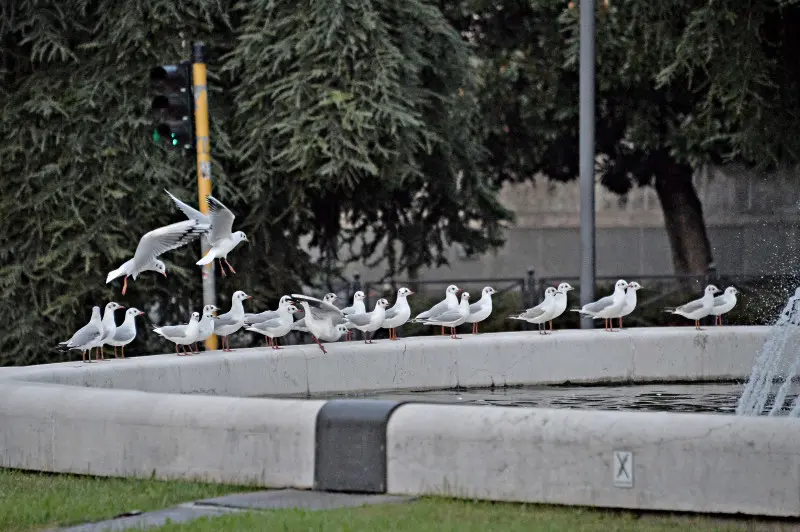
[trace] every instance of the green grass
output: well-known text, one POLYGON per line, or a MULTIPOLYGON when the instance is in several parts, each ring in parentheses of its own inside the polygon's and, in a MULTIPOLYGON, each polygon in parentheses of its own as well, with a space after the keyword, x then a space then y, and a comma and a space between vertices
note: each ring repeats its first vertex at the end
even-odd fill
POLYGON ((186 482, 170 482, 154 480, 111 478, 24 472, 16 470, 0 469, 0 531, 6 532, 39 530, 57 525, 62 526, 111 518, 124 512, 135 510, 147 511, 169 507, 177 504, 211 496, 217 496, 238 491, 252 491, 253 488, 186 482))
MULTIPOLYGON (((160 532, 190 531, 195 532, 257 531, 268 530, 272 531, 389 532, 520 532, 642 531, 646 532, 679 531, 705 532, 754 530, 754 523, 701 517, 648 514, 640 517, 633 513, 596 510, 581 508, 449 500, 445 499, 426 498, 409 504, 395 504, 324 511, 309 511, 291 510, 251 512, 208 519, 204 518, 187 523, 167 525, 153 530, 160 532)), ((768 530, 780 530, 778 523, 768 523, 768 530)))
MULTIPOLYGON (((182 524, 170 524, 152 531, 207 531, 211 532, 272 530, 276 531, 397 532, 514 532, 543 531, 562 532, 599 531, 639 531, 648 532, 688 530, 695 532, 757 530, 788 530, 797 523, 761 522, 688 515, 622 512, 569 507, 481 502, 431 498, 424 498, 408 504, 392 504, 322 511, 280 510, 242 513, 210 519, 203 518, 182 524)), ((239 491, 250 491, 255 488, 186 482, 127 479, 33 473, 0 469, 0 532, 29 531, 107 519, 131 510, 149 511, 199 499, 239 491)))

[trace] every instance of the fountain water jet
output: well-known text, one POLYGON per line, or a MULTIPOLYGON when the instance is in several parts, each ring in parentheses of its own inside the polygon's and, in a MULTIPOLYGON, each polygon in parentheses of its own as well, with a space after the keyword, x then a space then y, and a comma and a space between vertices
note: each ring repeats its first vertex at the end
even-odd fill
MULTIPOLYGON (((767 415, 774 416, 781 411, 792 384, 792 380, 800 368, 800 352, 794 342, 787 348, 790 340, 795 340, 800 321, 800 287, 795 290, 794 296, 790 297, 759 353, 747 384, 737 404, 736 415, 760 415, 764 410, 769 398, 775 379, 783 378, 783 382, 777 393, 772 407, 767 415)), ((796 400, 790 415, 800 417, 800 405, 796 400)))

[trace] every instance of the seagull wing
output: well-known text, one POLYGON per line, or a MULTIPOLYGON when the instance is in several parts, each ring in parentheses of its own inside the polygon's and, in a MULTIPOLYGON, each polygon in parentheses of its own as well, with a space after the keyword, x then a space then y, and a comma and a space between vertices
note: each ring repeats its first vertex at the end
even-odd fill
POLYGON ((417 320, 422 320, 427 319, 443 312, 447 310, 448 306, 447 304, 447 300, 445 299, 432 307, 428 310, 417 315, 414 319, 417 320))
POLYGON ((101 329, 94 323, 89 323, 80 329, 79 329, 65 345, 69 348, 78 348, 84 346, 89 343, 97 340, 101 337, 102 333, 101 329))
POLYGON ((458 310, 449 310, 426 320, 426 323, 433 324, 443 323, 447 323, 455 321, 462 317, 458 310))
POLYGON ((716 296, 714 299, 714 306, 722 306, 728 304, 729 302, 728 298, 724 295, 720 296, 716 296))
POLYGON ((322 319, 331 316, 343 316, 342 311, 338 308, 331 304, 317 298, 300 294, 291 294, 292 299, 302 300, 308 302, 315 317, 322 319))
POLYGON ((235 325, 239 321, 233 316, 226 313, 216 318, 214 321, 215 328, 217 328, 231 325, 235 325))
POLYGON ((197 221, 198 223, 208 225, 210 226, 212 222, 210 217, 195 209, 179 199, 165 189, 165 191, 170 197, 175 204, 184 214, 188 219, 197 221))
POLYGON ((232 233, 232 229, 235 216, 227 207, 214 197, 209 195, 206 199, 210 210, 210 217, 212 225, 211 230, 210 239, 212 243, 225 238, 229 238, 232 233))
POLYGON ((479 302, 478 302, 471 304, 469 307, 470 314, 473 314, 478 312, 483 309, 483 305, 479 302))
POLYGON ((596 313, 600 312, 604 309, 612 305, 614 301, 613 294, 602 298, 594 302, 588 304, 584 306, 582 310, 587 311, 592 313, 596 313))
POLYGON ((254 324, 253 327, 260 330, 266 330, 280 327, 280 326, 284 325, 282 320, 279 318, 275 318, 262 322, 257 323, 259 324, 254 324))
POLYGON ((371 317, 371 313, 364 313, 360 314, 354 314, 346 316, 346 320, 351 323, 357 326, 365 326, 369 324, 371 317))
POLYGON ((174 325, 170 326, 163 326, 158 328, 158 330, 162 336, 172 338, 180 338, 185 336, 186 329, 187 325, 174 325))
POLYGON ((703 299, 698 299, 687 303, 681 306, 676 308, 675 311, 679 311, 685 313, 691 313, 696 311, 702 308, 703 304, 703 299))
POLYGON ((194 220, 186 220, 152 230, 141 237, 133 258, 134 267, 137 271, 154 260, 163 253, 179 248, 196 239, 199 235, 208 230, 208 226, 201 224, 194 220))

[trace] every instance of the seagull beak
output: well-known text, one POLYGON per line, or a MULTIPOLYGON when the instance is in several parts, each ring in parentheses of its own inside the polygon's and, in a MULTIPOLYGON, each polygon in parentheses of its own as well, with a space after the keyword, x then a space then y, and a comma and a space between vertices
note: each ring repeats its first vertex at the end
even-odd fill
POLYGON ((165 272, 161 272, 164 277, 167 277, 167 273, 165 272))
POLYGON ((410 290, 408 295, 413 295, 416 293, 412 291, 411 292, 410 290))
POLYGON ((122 305, 119 305, 119 309, 125 309, 126 307, 122 305))
POLYGON ((254 296, 248 295, 246 299, 252 299, 253 297, 254 296))

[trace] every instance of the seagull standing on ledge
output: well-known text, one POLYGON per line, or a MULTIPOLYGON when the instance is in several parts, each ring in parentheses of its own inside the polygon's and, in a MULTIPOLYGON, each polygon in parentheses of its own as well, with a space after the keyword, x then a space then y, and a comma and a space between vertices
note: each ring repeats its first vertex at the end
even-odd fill
POLYGON ((406 287, 402 287, 398 290, 395 304, 390 308, 386 310, 385 319, 381 327, 389 330, 389 340, 398 340, 396 332, 396 328, 401 326, 407 322, 410 317, 411 310, 406 297, 415 293, 406 287))
POLYGON ((369 312, 345 316, 345 326, 351 325, 364 333, 364 343, 373 343, 371 336, 373 336, 375 331, 381 328, 385 320, 386 309, 389 305, 388 299, 382 298, 377 301, 373 311, 369 312))
MULTIPOLYGON (((366 309, 364 301, 365 297, 366 297, 363 291, 356 291, 353 296, 353 304, 350 306, 342 309, 342 313, 346 316, 356 314, 361 314, 366 312, 366 309)), ((346 334, 346 340, 352 340, 352 333, 348 328, 348 332, 346 334)))
POLYGON ((613 294, 602 298, 594 302, 586 304, 580 309, 570 309, 581 314, 590 316, 595 319, 603 318, 605 321, 605 331, 613 332, 613 318, 618 317, 625 304, 625 291, 629 283, 621 279, 616 282, 613 294))
POLYGON ((232 294, 231 303, 231 310, 228 312, 217 317, 214 323, 214 333, 222 338, 222 350, 229 352, 231 351, 229 343, 229 335, 234 333, 241 329, 245 322, 245 314, 243 304, 245 300, 251 299, 253 297, 240 290, 232 294))
POLYGON ((537 306, 530 308, 515 316, 509 316, 509 319, 523 320, 529 323, 537 324, 539 329, 539 334, 547 334, 546 323, 552 319, 555 315, 558 303, 556 299, 557 293, 557 289, 553 287, 548 287, 545 291, 544 300, 537 306), (541 325, 545 325, 543 330, 541 325))
POLYGON ((135 339, 137 333, 135 321, 136 317, 145 313, 135 308, 128 308, 125 313, 125 318, 122 324, 116 327, 114 337, 105 342, 114 347, 114 354, 116 359, 118 356, 117 351, 117 347, 121 347, 121 358, 124 359, 124 347, 130 343, 135 339))
POLYGON ((153 332, 160 335, 171 342, 175 343, 176 355, 183 356, 190 354, 186 352, 186 346, 190 345, 196 341, 198 335, 200 314, 194 311, 188 324, 165 326, 153 328, 153 332), (178 348, 179 345, 183 346, 183 354, 179 353, 178 348))
POLYGON ((483 288, 481 298, 469 307, 470 313, 466 318, 465 323, 472 323, 472 334, 478 334, 479 322, 480 322, 488 318, 492 311, 492 294, 496 293, 495 289, 489 286, 483 288))
POLYGON ((568 301, 567 292, 575 289, 568 283, 565 282, 558 285, 555 296, 555 306, 552 315, 549 319, 550 330, 552 333, 553 327, 553 320, 564 313, 566 309, 568 301))
MULTIPOLYGON (((412 321, 417 322, 423 322, 429 318, 442 313, 448 310, 456 310, 459 305, 459 301, 456 295, 460 290, 456 285, 449 285, 446 289, 446 294, 445 299, 432 307, 428 310, 417 315, 412 321)), ((444 336, 444 327, 443 325, 441 331, 444 336)), ((452 333, 451 337, 455 335, 452 333)))
POLYGON ((673 313, 695 321, 695 326, 697 330, 702 330, 699 321, 711 314, 714 304, 714 294, 721 291, 714 285, 707 285, 704 291, 704 295, 700 298, 687 303, 674 309, 666 309, 667 312, 673 313))
POLYGON ((723 325, 722 320, 722 315, 732 310, 737 303, 737 299, 736 294, 738 294, 738 290, 732 286, 728 286, 725 290, 723 294, 714 298, 714 305, 712 309, 711 314, 715 316, 715 325, 723 325))
POLYGON ((455 310, 448 310, 431 317, 423 322, 424 325, 438 325, 451 328, 451 339, 461 339, 457 335, 456 328, 465 322, 470 312, 469 299, 471 295, 467 292, 463 292, 461 296, 461 301, 455 310))
POLYGON ((91 362, 91 349, 103 337, 103 328, 101 314, 99 306, 94 306, 92 310, 92 314, 89 322, 81 328, 67 341, 58 344, 58 348, 62 351, 68 351, 74 349, 82 351, 82 356, 83 362, 86 362, 86 352, 89 351, 89 362, 91 362))
POLYGON ((632 313, 637 304, 637 291, 643 287, 634 281, 628 284, 626 291, 626 298, 625 303, 619 317, 619 328, 622 329, 622 318, 632 313))

